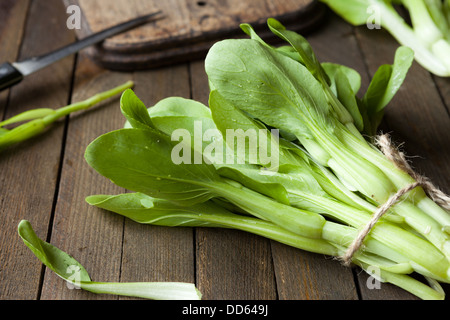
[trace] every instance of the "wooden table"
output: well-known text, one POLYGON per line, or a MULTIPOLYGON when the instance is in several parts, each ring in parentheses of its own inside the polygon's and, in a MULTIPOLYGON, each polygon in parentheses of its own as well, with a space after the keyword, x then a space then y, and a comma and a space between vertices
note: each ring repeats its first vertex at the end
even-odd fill
MULTIPOLYGON (((194 281, 206 300, 239 299, 298 300, 417 299, 394 286, 382 284, 381 290, 368 289, 366 275, 358 269, 345 268, 337 261, 325 256, 307 253, 251 234, 230 230, 203 228, 169 228, 140 225, 117 215, 91 207, 84 200, 86 196, 99 193, 114 194, 124 191, 98 175, 83 159, 86 146, 99 135, 121 127, 125 121, 120 113, 118 99, 113 99, 90 111, 73 115, 57 124, 40 136, 7 150, 0 155, 0 298, 5 300, 122 299, 115 296, 101 296, 67 288, 65 282, 46 269, 21 241, 17 233, 17 224, 23 219, 29 220, 40 237, 74 256, 88 271, 94 281, 194 281)), ((32 108, 45 107, 55 108, 78 101, 131 79, 136 83, 135 92, 149 106, 168 96, 188 97, 207 103, 208 88, 202 60, 152 70, 126 73, 113 72, 99 68, 81 52, 31 76, 18 86, 0 94, 0 120, 32 108)), ((414 62, 406 82, 388 108, 382 130, 391 132, 396 142, 403 142, 402 148, 409 155, 415 168, 432 179, 443 191, 450 192, 450 117, 450 79, 435 78, 414 62)), ((14 61, 47 52, 75 40, 74 32, 65 28, 66 19, 65 8, 60 0, 2 0, 0 7, 0 61, 14 61)), ((379 64, 392 62, 397 43, 384 31, 352 27, 330 12, 323 27, 307 35, 321 61, 341 63, 357 69, 362 75, 363 91, 379 64)))

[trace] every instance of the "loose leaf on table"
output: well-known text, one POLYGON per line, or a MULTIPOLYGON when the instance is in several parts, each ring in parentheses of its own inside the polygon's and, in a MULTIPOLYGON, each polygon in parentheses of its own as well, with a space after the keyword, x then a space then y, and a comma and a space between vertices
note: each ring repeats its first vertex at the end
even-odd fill
POLYGON ((202 294, 196 289, 194 284, 178 282, 147 282, 124 283, 102 282, 92 282, 88 273, 82 265, 67 253, 46 242, 42 241, 36 234, 28 221, 22 220, 18 227, 18 232, 25 245, 30 249, 43 264, 73 286, 98 294, 105 294, 122 295, 157 300, 199 300, 202 294))
POLYGON ((131 80, 125 83, 112 89, 95 95, 88 99, 57 109, 42 108, 26 111, 18 115, 4 121, 0 123, 0 152, 10 146, 24 141, 42 133, 52 124, 58 120, 70 114, 81 110, 85 110, 94 106, 103 101, 123 92, 125 90, 132 87, 134 84, 131 80), (29 120, 29 121, 10 129, 3 128, 3 126, 25 121, 29 120))
POLYGON ((3 127, 8 125, 25 121, 30 120, 32 120, 45 117, 56 112, 54 109, 44 108, 40 108, 38 109, 37 109, 26 111, 16 116, 10 118, 2 122, 0 122, 0 127, 3 127))

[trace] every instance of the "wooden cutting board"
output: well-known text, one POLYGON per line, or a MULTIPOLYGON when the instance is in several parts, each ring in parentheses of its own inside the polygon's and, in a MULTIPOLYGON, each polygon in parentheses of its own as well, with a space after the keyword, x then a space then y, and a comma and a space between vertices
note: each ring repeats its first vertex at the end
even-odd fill
POLYGON ((324 14, 324 6, 313 0, 94 0, 64 0, 66 5, 77 5, 81 10, 81 29, 76 30, 78 38, 82 38, 99 31, 138 16, 161 10, 165 18, 106 40, 100 45, 87 49, 87 54, 100 65, 109 69, 126 71, 151 68, 196 59, 203 58, 212 44, 219 40, 234 37, 247 37, 239 28, 239 23, 250 23, 262 37, 268 40, 272 35, 268 32, 266 24, 267 18, 272 17, 278 19, 288 28, 304 34, 319 25, 324 14))

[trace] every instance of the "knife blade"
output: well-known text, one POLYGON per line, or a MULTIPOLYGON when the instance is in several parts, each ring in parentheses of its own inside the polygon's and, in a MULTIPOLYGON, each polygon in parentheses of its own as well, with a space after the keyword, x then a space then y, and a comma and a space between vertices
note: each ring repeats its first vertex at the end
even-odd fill
POLYGON ((87 47, 98 43, 110 37, 129 30, 144 24, 148 22, 157 20, 162 18, 162 11, 157 11, 114 26, 89 36, 81 40, 44 55, 13 63, 6 62, 0 65, 0 91, 1 91, 19 83, 27 76, 44 68, 58 61, 87 47))

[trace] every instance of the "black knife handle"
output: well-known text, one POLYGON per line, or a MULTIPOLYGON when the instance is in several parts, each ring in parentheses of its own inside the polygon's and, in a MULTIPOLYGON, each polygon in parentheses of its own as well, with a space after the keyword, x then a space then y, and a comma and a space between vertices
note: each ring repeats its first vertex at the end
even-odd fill
POLYGON ((23 78, 23 77, 22 73, 17 70, 12 64, 8 63, 4 63, 0 65, 0 91, 1 91, 10 87, 20 82, 23 78))

